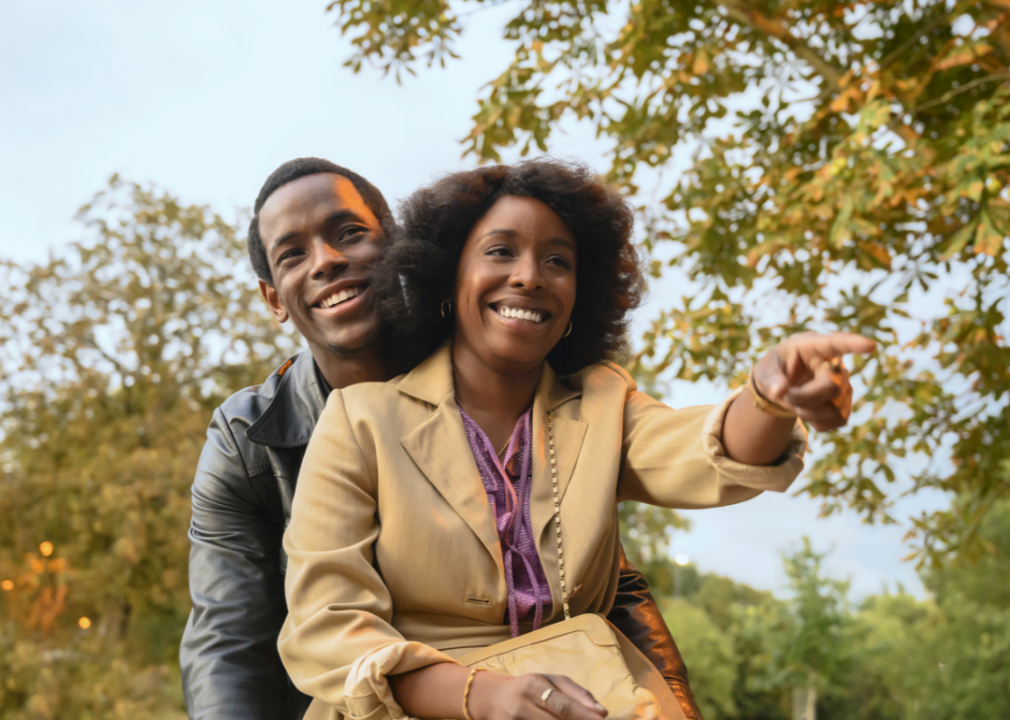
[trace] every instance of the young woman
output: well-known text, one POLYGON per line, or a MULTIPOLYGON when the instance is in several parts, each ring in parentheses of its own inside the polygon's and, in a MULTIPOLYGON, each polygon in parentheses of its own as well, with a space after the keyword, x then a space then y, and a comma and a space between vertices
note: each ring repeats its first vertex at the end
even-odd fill
POLYGON ((581 166, 540 160, 452 174, 413 195, 404 205, 405 240, 391 252, 386 273, 373 281, 408 353, 420 347, 434 351, 410 373, 385 384, 360 384, 332 394, 306 452, 287 534, 289 616, 279 643, 281 655, 295 684, 315 698, 312 717, 527 719, 598 720, 606 715, 590 694, 561 675, 537 674, 514 678, 483 672, 473 675, 452 658, 563 618, 547 423, 551 416, 571 613, 607 612, 614 596, 619 556, 617 504, 625 499, 684 509, 740 503, 766 490, 784 491, 801 470, 806 437, 797 415, 821 431, 844 425, 852 395, 838 355, 872 350, 872 341, 846 334, 794 336, 768 352, 754 367, 752 390, 737 391, 719 406, 674 410, 638 391, 626 372, 607 362, 622 351, 628 314, 638 303, 643 282, 631 240, 632 212, 622 199, 581 166))

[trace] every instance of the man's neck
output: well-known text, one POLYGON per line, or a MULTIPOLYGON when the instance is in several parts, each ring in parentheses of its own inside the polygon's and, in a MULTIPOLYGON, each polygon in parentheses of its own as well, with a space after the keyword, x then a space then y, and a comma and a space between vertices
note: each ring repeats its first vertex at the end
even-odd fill
POLYGON ((351 352, 340 352, 325 348, 311 347, 313 357, 323 377, 332 389, 341 389, 360 382, 382 382, 390 378, 380 347, 365 348, 351 352))

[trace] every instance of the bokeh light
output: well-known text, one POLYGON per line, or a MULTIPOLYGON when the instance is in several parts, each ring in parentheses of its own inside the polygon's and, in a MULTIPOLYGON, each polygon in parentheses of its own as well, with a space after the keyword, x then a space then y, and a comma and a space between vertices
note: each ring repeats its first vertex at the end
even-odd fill
POLYGON ((14 586, 14 582, 8 579, 4 579, 1 584, 0 582, 0 587, 5 591, 11 591, 14 586))
POLYGON ((674 558, 675 564, 682 566, 686 566, 689 562, 689 558, 686 554, 682 553, 678 553, 674 558))
POLYGON ((45 541, 40 544, 39 548, 41 553, 44 557, 48 557, 54 552, 54 547, 52 543, 48 541, 45 541))
POLYGON ((78 622, 80 628, 86 630, 91 627, 91 620, 87 617, 81 617, 78 622))

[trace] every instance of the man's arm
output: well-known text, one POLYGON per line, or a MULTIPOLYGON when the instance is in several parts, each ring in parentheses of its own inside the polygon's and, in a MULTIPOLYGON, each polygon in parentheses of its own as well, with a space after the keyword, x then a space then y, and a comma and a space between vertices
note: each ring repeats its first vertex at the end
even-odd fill
POLYGON ((608 619, 617 628, 656 666, 671 688, 688 720, 703 720, 698 708, 689 685, 686 665, 672 637, 648 588, 648 584, 644 577, 626 558, 622 547, 620 574, 616 598, 608 619))
POLYGON ((189 534, 191 541, 189 577, 193 608, 181 643, 180 660, 186 705, 191 720, 274 720, 288 716, 288 680, 277 651, 277 637, 286 614, 282 577, 279 566, 282 531, 259 494, 252 487, 241 453, 223 413, 218 409, 209 428, 208 439, 201 456, 192 491, 193 517, 189 534))

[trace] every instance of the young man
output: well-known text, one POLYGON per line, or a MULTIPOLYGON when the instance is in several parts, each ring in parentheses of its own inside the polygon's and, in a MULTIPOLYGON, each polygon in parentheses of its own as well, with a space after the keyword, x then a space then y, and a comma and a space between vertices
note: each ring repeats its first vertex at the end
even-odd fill
MULTIPOLYGON (((383 194, 358 174, 315 157, 288 161, 268 177, 256 200, 248 240, 250 256, 264 298, 279 322, 293 321, 310 348, 290 359, 260 385, 236 393, 215 412, 193 484, 190 573, 193 608, 179 652, 186 703, 191 720, 300 720, 310 700, 291 685, 277 653, 277 637, 286 615, 284 588, 285 557, 281 545, 304 449, 332 388, 342 388, 357 382, 387 380, 393 369, 388 360, 396 350, 386 338, 369 289, 370 270, 397 229, 383 194)), ((610 620, 650 657, 674 689, 689 719, 700 718, 687 682, 686 668, 639 572, 625 562, 610 620)))

